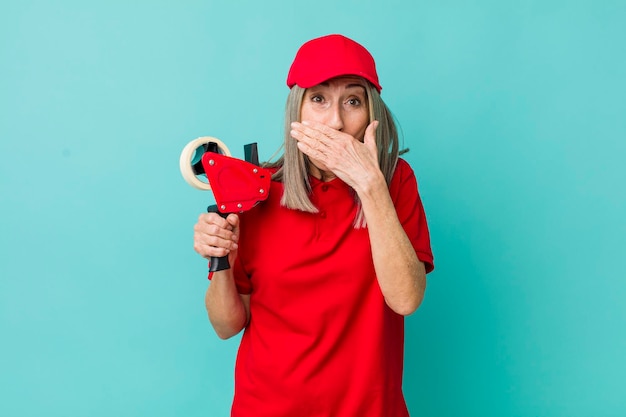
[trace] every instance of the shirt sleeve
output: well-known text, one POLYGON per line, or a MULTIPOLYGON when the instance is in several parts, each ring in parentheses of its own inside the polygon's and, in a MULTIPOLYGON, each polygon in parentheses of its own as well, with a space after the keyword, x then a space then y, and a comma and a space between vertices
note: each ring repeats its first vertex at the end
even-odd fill
POLYGON ((237 289, 240 294, 250 294, 252 291, 252 287, 251 282, 249 276, 245 271, 242 264, 240 255, 235 259, 235 265, 233 265, 233 270, 235 282, 237 289))
POLYGON ((430 242, 430 238, 425 211, 418 190, 417 181, 414 172, 408 163, 402 159, 398 159, 397 167, 390 185, 390 194, 395 206, 398 217, 405 231, 415 250, 417 256, 420 261, 424 262, 427 274, 434 269, 434 259, 430 242))

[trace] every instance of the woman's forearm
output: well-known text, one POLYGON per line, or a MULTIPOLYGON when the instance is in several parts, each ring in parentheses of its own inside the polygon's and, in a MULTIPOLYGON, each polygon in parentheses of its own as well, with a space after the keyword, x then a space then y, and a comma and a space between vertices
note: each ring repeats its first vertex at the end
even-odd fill
POLYGON ((205 296, 205 303, 209 319, 218 336, 223 339, 227 339, 239 333, 247 325, 249 314, 249 296, 239 294, 234 281, 232 270, 227 270, 214 273, 212 279, 205 296))
POLYGON ((399 314, 406 315, 413 313, 420 305, 424 295, 426 284, 425 266, 417 257, 415 251, 398 218, 385 181, 382 175, 369 183, 367 187, 358 191, 366 220, 371 244, 373 260, 378 281, 385 300, 389 307, 399 314))

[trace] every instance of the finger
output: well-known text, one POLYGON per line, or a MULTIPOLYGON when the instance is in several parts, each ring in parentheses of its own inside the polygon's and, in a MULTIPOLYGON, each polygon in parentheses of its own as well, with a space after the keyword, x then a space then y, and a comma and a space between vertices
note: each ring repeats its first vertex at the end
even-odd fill
POLYGON ((311 158, 319 160, 323 162, 329 152, 328 147, 324 145, 321 141, 307 135, 303 131, 297 130, 292 130, 290 133, 292 138, 296 141, 296 145, 301 152, 311 158))
POLYGON ((222 233, 205 233, 203 230, 194 234, 194 239, 200 243, 205 244, 210 246, 219 247, 227 249, 236 249, 236 240, 235 236, 232 232, 222 233))
POLYGON ((198 224, 214 225, 218 225, 219 227, 226 228, 233 228, 228 221, 222 217, 218 213, 212 212, 207 212, 201 214, 198 219, 198 224))
POLYGON ((341 135, 341 134, 338 130, 334 129, 329 126, 325 124, 313 121, 302 121, 301 125, 305 130, 305 132, 311 132, 314 134, 318 134, 320 139, 335 139, 341 135))
POLYGON ((300 126, 292 129, 289 135, 296 140, 300 144, 306 145, 305 149, 310 149, 322 152, 326 146, 323 142, 323 137, 319 136, 319 132, 315 132, 312 130, 303 128, 301 124, 300 126))
POLYGON ((304 121, 301 123, 295 122, 292 124, 293 128, 291 132, 291 136, 298 141, 297 145, 300 150, 308 156, 323 162, 331 162, 328 160, 343 154, 344 151, 352 145, 353 137, 349 135, 336 130, 322 123, 309 121, 304 121))
POLYGON ((322 161, 325 159, 326 154, 315 147, 313 147, 308 143, 297 138, 293 138, 297 141, 296 145, 301 152, 309 157, 322 161))
POLYGON ((230 213, 226 218, 225 220, 234 228, 238 227, 239 223, 239 217, 238 215, 234 213, 230 213))
POLYGON ((374 119, 367 127, 364 136, 364 143, 369 149, 373 149, 377 151, 376 134, 376 130, 380 122, 374 119))
POLYGON ((321 149, 329 146, 338 139, 341 134, 340 132, 320 123, 305 121, 301 123, 293 121, 291 133, 293 138, 306 142, 312 147, 321 149))
POLYGON ((217 257, 222 257, 228 255, 232 251, 225 248, 208 245, 200 242, 194 242, 194 250, 204 258, 217 257))
MULTIPOLYGON (((234 241, 238 241, 238 230, 233 230, 234 226, 229 223, 218 215, 214 216, 207 216, 203 215, 200 219, 194 226, 194 236, 195 236, 212 245, 215 245, 213 238, 218 238, 223 240, 234 241), (215 223, 209 220, 211 218, 216 219, 215 223)), ((238 224, 238 218, 234 221, 238 224)))
POLYGON ((233 241, 237 242, 238 241, 239 231, 239 224, 240 222, 238 214, 230 213, 226 219, 228 223, 232 226, 232 230, 233 234, 232 237, 233 241))
POLYGON ((200 232, 196 232, 194 235, 194 249, 203 256, 223 256, 238 248, 237 243, 231 239, 226 239, 216 235, 213 235, 200 232))
POLYGON ((314 139, 327 146, 332 144, 343 137, 341 132, 333 128, 322 123, 305 120, 301 123, 295 122, 292 125, 295 131, 301 132, 312 139, 314 139))

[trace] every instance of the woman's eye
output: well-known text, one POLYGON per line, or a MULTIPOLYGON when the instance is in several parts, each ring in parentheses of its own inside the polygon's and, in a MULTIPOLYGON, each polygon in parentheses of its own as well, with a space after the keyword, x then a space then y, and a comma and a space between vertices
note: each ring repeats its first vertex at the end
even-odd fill
POLYGON ((319 102, 318 103, 323 101, 323 97, 322 97, 318 95, 311 97, 311 101, 315 102, 319 102))
POLYGON ((348 104, 355 106, 357 106, 361 104, 361 100, 356 98, 353 98, 348 100, 348 104))

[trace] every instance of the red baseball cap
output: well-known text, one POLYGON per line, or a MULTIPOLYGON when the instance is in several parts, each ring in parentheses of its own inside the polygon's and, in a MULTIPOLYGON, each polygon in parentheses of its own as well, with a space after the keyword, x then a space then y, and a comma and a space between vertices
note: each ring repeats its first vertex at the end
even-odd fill
POLYGON ((342 35, 334 34, 310 40, 302 45, 298 51, 290 68, 287 79, 287 84, 290 88, 297 85, 303 88, 309 88, 335 77, 347 75, 354 75, 362 77, 371 82, 380 93, 382 89, 379 83, 374 60, 371 54, 360 44, 342 35))

